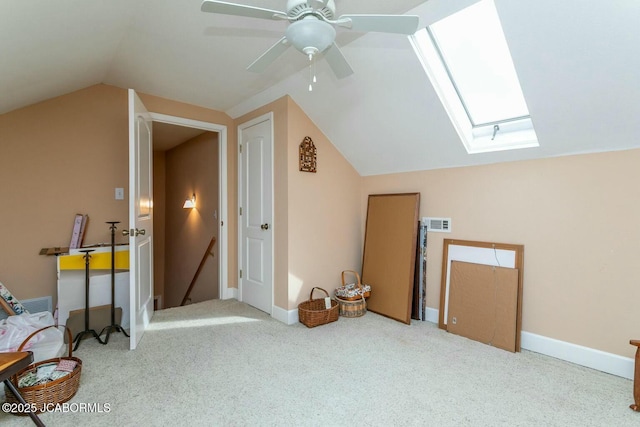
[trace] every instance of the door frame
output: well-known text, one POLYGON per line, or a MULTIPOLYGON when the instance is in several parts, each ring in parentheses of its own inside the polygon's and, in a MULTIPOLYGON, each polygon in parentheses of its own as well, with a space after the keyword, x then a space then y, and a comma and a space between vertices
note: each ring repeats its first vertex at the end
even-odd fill
MULTIPOLYGON (((237 127, 238 148, 243 143, 243 130, 264 121, 269 120, 271 129, 271 172, 271 186, 270 190, 272 195, 271 212, 271 222, 274 232, 271 241, 271 305, 271 315, 273 318, 274 309, 275 279, 275 264, 274 260, 275 252, 275 222, 275 198, 274 165, 275 149, 274 126, 274 116, 273 112, 269 112, 241 124, 237 127)), ((242 220, 239 214, 243 199, 243 153, 238 149, 238 185, 237 189, 238 217, 238 271, 236 272, 238 280, 238 300, 243 301, 243 278, 240 277, 240 271, 243 267, 243 247, 242 220)))
POLYGON ((218 181, 219 205, 218 209, 219 215, 217 227, 218 227, 219 262, 218 293, 220 299, 228 299, 233 297, 233 292, 228 286, 228 214, 227 210, 228 202, 227 175, 227 126, 214 123, 190 119, 158 113, 150 112, 152 121, 181 126, 186 127, 195 128, 218 133, 219 174, 218 181))

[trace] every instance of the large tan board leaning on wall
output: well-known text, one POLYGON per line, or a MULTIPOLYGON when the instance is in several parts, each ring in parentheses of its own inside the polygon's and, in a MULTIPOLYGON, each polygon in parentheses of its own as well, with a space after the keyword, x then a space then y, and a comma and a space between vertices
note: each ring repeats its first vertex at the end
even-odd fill
POLYGON ((371 295, 367 301, 367 308, 371 311, 410 324, 418 227, 419 193, 406 193, 404 194, 369 195, 363 257, 362 282, 371 286, 371 295))
POLYGON ((452 262, 460 261, 499 267, 513 268, 518 270, 517 306, 516 319, 516 336, 515 351, 519 352, 520 348, 522 320, 522 307, 524 264, 524 245, 448 239, 444 239, 443 244, 442 274, 441 281, 439 320, 439 328, 448 330, 448 314, 450 299, 450 266, 452 262))
POLYGON ((447 331, 462 336, 515 353, 518 288, 518 269, 455 261, 451 261, 449 304, 447 331))

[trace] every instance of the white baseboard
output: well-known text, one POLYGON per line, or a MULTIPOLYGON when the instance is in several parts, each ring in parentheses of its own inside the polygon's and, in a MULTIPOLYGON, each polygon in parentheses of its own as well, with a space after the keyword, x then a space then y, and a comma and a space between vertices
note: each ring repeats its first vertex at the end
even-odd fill
POLYGON ((220 299, 238 299, 238 288, 223 288, 223 294, 220 299))
POLYGON ((272 308, 272 317, 277 320, 288 325, 292 325, 298 323, 299 319, 298 316, 298 309, 290 310, 286 310, 280 307, 274 305, 272 308))
POLYGON ((629 379, 633 379, 634 371, 634 359, 570 343, 523 331, 521 334, 521 348, 543 354, 573 363, 625 378, 629 379))
MULTIPOLYGON (((527 350, 542 354, 614 375, 629 379, 634 379, 634 359, 558 340, 524 331, 521 331, 521 348, 527 350)), ((439 310, 426 307, 426 320, 437 324, 439 321, 439 310)))

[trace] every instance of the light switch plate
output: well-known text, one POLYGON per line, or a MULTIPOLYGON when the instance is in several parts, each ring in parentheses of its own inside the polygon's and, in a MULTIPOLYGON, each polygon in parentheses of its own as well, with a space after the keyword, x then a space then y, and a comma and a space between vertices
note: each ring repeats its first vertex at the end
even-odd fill
POLYGON ((115 199, 118 200, 124 200, 124 188, 115 188, 115 199))

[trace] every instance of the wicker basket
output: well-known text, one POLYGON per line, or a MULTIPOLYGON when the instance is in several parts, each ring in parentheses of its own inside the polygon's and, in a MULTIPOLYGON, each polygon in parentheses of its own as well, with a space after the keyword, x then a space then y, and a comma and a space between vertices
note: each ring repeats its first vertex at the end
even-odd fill
POLYGON ((363 316, 366 312, 366 301, 363 295, 360 299, 353 301, 343 299, 339 297, 335 297, 338 303, 339 307, 339 315, 345 317, 359 317, 363 316))
POLYGON ((336 289, 336 298, 339 298, 344 301, 357 301, 361 300, 361 296, 367 299, 370 295, 370 286, 362 285, 361 280, 359 275, 356 271, 350 270, 346 270, 341 273, 342 286, 336 289), (346 284, 345 277, 345 273, 351 273, 355 276, 356 280, 356 284, 346 284), (348 293, 354 293, 354 296, 346 296, 346 291, 352 291, 348 293))
POLYGON ((299 321, 310 328, 332 322, 338 320, 339 310, 338 304, 335 300, 330 300, 331 308, 327 309, 326 306, 326 298, 313 299, 313 292, 317 289, 325 293, 327 299, 329 295, 327 291, 319 287, 315 287, 311 290, 309 300, 301 303, 298 306, 299 321))
MULTIPOLYGON (((72 398, 76 393, 78 389, 81 375, 82 361, 78 358, 72 356, 72 339, 70 329, 65 327, 68 345, 68 357, 63 357, 48 359, 32 364, 11 377, 11 381, 22 396, 27 404, 31 405, 35 404, 37 408, 36 413, 40 413, 57 404, 66 402, 72 398), (18 387, 19 378, 31 371, 35 370, 41 365, 51 363, 57 363, 64 359, 76 361, 77 363, 73 371, 61 378, 44 384, 26 387, 18 387)), ((19 403, 18 398, 5 386, 5 398, 7 403, 19 403)), ((40 332, 48 328, 56 327, 54 324, 40 329, 28 336, 18 349, 18 351, 22 351, 24 347, 31 338, 40 332)), ((16 415, 28 415, 28 412, 11 412, 16 415)))

